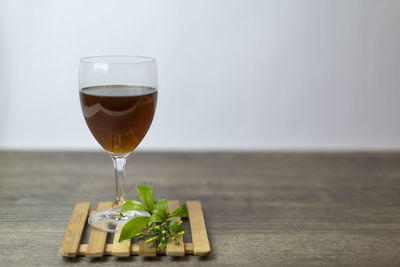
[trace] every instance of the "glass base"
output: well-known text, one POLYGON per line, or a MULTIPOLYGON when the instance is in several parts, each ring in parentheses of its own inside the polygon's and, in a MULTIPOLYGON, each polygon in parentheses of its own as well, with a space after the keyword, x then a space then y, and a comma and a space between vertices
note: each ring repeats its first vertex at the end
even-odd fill
POLYGON ((88 222, 90 226, 96 229, 107 232, 114 233, 119 233, 122 226, 130 220, 136 217, 143 216, 148 217, 151 215, 145 211, 140 211, 134 210, 124 213, 125 216, 121 216, 120 212, 120 208, 112 208, 107 210, 95 213, 89 217, 88 222), (118 229, 117 226, 121 226, 118 229))

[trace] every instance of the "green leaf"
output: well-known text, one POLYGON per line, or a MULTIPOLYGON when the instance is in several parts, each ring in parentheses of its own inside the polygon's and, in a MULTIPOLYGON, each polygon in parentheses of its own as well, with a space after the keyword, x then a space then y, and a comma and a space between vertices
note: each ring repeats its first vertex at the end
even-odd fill
POLYGON ((120 242, 124 240, 130 239, 134 237, 144 229, 147 225, 149 221, 149 217, 135 217, 123 226, 119 239, 119 243, 120 242))
POLYGON ((162 222, 163 220, 163 218, 156 213, 153 213, 149 219, 150 222, 162 222))
POLYGON ((172 232, 176 234, 176 233, 180 233, 178 232, 184 231, 184 227, 183 227, 182 223, 180 223, 176 221, 169 221, 169 228, 172 232))
POLYGON ((166 220, 168 218, 166 210, 159 209, 155 209, 157 210, 154 210, 154 214, 155 213, 160 216, 163 220, 166 220))
POLYGON ((130 210, 147 210, 147 209, 143 204, 138 201, 133 200, 129 200, 125 202, 121 208, 120 212, 123 213, 124 213, 130 210))
POLYGON ((184 217, 188 215, 188 213, 187 209, 186 204, 182 204, 184 205, 179 206, 175 211, 168 215, 170 216, 167 217, 184 217))
POLYGON ((140 184, 137 185, 137 190, 140 197, 142 201, 145 205, 147 207, 147 211, 148 211, 151 213, 154 207, 154 194, 153 189, 152 187, 140 184))
POLYGON ((156 205, 157 209, 164 210, 166 211, 168 207, 167 200, 165 199, 159 199, 158 201, 157 199, 156 205))

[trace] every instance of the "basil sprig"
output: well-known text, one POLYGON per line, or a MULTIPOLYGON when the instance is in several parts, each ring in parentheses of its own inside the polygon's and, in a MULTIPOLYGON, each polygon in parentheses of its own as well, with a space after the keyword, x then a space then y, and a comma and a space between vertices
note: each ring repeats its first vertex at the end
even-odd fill
POLYGON ((142 210, 150 213, 150 217, 135 217, 125 224, 121 231, 119 242, 136 237, 137 240, 145 239, 147 243, 154 242, 159 251, 163 246, 165 249, 168 240, 173 240, 177 243, 179 243, 177 237, 184 234, 184 229, 181 221, 172 221, 167 219, 174 217, 184 217, 188 215, 186 204, 179 206, 176 210, 171 213, 168 212, 168 204, 166 199, 160 199, 156 201, 154 210, 154 192, 152 187, 140 184, 137 187, 138 194, 142 202, 131 200, 125 202, 120 211, 122 215, 128 211, 133 210, 142 210))

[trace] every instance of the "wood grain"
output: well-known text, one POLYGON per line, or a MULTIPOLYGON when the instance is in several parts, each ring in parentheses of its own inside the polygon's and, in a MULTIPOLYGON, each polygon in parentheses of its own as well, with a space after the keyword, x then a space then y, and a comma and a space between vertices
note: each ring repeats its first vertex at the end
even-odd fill
MULTIPOLYGON (((61 257, 58 252, 75 203, 89 201, 95 205, 103 201, 112 201, 114 188, 114 173, 111 161, 105 152, 19 152, 1 151, 0 157, 0 263, 5 266, 75 266, 79 265, 130 266, 321 266, 400 266, 400 152, 310 153, 291 152, 223 153, 201 153, 183 152, 169 153, 145 152, 133 153, 128 160, 126 183, 127 199, 138 199, 135 186, 139 183, 154 186, 156 198, 177 199, 181 202, 192 199, 201 201, 212 250, 208 257, 188 256, 176 259, 166 256, 150 259, 134 256, 126 258, 104 257, 100 259, 89 259, 81 256, 71 260, 61 257)), ((111 253, 111 244, 106 246, 105 254, 111 253)))
POLYGON ((77 255, 80 242, 84 227, 86 223, 87 218, 90 207, 90 202, 82 202, 75 205, 75 206, 63 240, 59 250, 59 253, 64 256, 70 257, 74 257, 77 255))
MULTIPOLYGON (((167 244, 166 253, 166 255, 173 256, 184 256, 185 254, 185 248, 183 240, 183 236, 182 236, 177 237, 177 238, 179 242, 178 244, 173 240, 169 240, 167 244)), ((172 213, 176 209, 180 206, 179 201, 175 200, 170 200, 172 201, 168 201, 168 212, 172 213)), ((168 220, 180 221, 182 220, 178 217, 173 217, 175 218, 171 218, 168 220)))
MULTIPOLYGON (((86 244, 82 244, 79 246, 78 255, 79 256, 85 256, 86 254, 87 249, 88 245, 86 244)), ((139 244, 131 244, 131 255, 139 255, 139 244)), ((184 243, 186 254, 193 254, 193 244, 191 243, 184 243)), ((112 244, 106 244, 104 252, 104 255, 111 256, 112 254, 112 244)), ((162 255, 166 254, 166 250, 161 249, 161 250, 157 252, 157 255, 162 255)))
POLYGON ((148 243, 146 243, 145 240, 141 240, 140 242, 139 240, 139 254, 140 256, 149 257, 153 257, 157 255, 157 253, 156 246, 152 243, 154 242, 148 243))
MULTIPOLYGON (((104 254, 105 246, 106 244, 107 232, 96 230, 98 229, 91 228, 91 231, 86 251, 86 257, 93 257, 91 258, 102 257, 104 254)), ((106 210, 112 207, 113 203, 111 202, 100 202, 98 205, 96 213, 97 212, 106 210)))
POLYGON ((206 227, 203 215, 201 204, 199 201, 187 201, 187 206, 188 212, 191 231, 194 255, 205 256, 209 254, 211 249, 210 244, 208 238, 206 227))
MULTIPOLYGON (((118 257, 126 257, 130 256, 130 254, 131 240, 126 240, 119 242, 120 233, 115 233, 113 242, 112 251, 112 255, 118 257)), ((119 230, 123 229, 123 225, 118 225, 116 229, 119 230)))

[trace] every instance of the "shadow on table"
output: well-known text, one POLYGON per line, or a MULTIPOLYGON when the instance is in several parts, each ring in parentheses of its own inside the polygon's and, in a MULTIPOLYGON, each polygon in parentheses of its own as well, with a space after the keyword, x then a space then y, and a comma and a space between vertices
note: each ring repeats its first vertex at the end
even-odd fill
MULTIPOLYGON (((90 258, 87 260, 91 263, 101 263, 110 262, 110 260, 114 261, 115 262, 127 262, 140 261, 140 260, 144 262, 156 262, 161 260, 161 257, 166 257, 170 258, 170 261, 175 262, 181 262, 190 261, 191 258, 197 258, 199 262, 200 261, 209 261, 214 259, 214 257, 213 253, 209 253, 211 254, 207 256, 199 256, 187 255, 180 257, 167 256, 145 257, 138 256, 120 257, 106 256, 99 258, 90 258)), ((73 263, 78 263, 82 262, 85 257, 78 257, 74 258, 66 257, 63 256, 63 260, 64 262, 73 263)))

